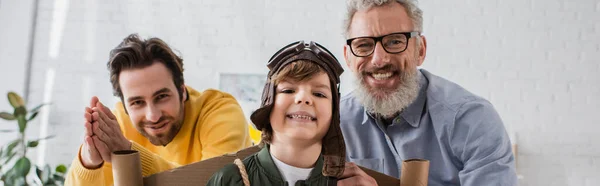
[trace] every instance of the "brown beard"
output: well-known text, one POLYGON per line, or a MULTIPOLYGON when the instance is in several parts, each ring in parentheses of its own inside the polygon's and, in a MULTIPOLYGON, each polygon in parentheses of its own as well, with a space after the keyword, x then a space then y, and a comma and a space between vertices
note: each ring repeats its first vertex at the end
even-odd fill
POLYGON ((179 115, 176 120, 174 117, 170 116, 164 116, 164 115, 157 121, 159 122, 143 122, 139 123, 137 128, 136 129, 154 145, 157 146, 165 146, 172 141, 177 134, 181 128, 183 124, 183 103, 179 111, 179 115), (144 130, 144 126, 149 124, 165 122, 163 121, 167 120, 171 121, 171 122, 168 127, 169 127, 168 131, 164 134, 160 134, 156 136, 153 136, 149 134, 144 130))

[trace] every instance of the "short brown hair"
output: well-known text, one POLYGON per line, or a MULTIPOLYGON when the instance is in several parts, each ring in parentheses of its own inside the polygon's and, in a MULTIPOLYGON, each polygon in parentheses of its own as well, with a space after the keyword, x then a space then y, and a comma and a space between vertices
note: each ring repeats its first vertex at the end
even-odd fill
POLYGON ((124 70, 144 68, 150 66, 156 62, 163 63, 171 73, 173 81, 178 91, 180 100, 181 100, 183 91, 182 86, 184 84, 183 73, 183 60, 177 55, 173 51, 164 41, 158 38, 150 38, 146 40, 141 40, 138 34, 132 34, 123 39, 123 40, 119 45, 110 52, 110 58, 107 64, 108 69, 110 73, 110 81, 113 87, 113 95, 120 97, 122 102, 123 100, 122 90, 120 86, 119 79, 120 72, 124 70))
MULTIPOLYGON (((320 66, 314 62, 306 60, 299 60, 292 62, 288 65, 284 66, 277 74, 273 74, 270 80, 272 82, 277 86, 281 82, 285 80, 290 81, 296 82, 300 82, 311 79, 311 78, 320 73, 325 73, 325 70, 320 66)), ((262 129, 261 138, 261 143, 263 142, 269 144, 271 143, 272 135, 273 131, 271 125, 267 125, 262 129)))

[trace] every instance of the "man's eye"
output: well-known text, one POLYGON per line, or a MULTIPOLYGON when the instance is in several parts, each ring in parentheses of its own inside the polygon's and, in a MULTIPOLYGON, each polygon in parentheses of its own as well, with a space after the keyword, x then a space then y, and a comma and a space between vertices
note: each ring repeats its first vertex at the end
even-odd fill
POLYGON ((362 44, 358 44, 357 47, 358 48, 362 48, 360 49, 365 48, 369 48, 373 47, 373 44, 371 43, 360 43, 362 44))
POLYGON ((168 97, 168 95, 166 94, 162 94, 158 96, 157 95, 157 99, 162 99, 168 97))
POLYGON ((141 105, 144 103, 141 101, 133 101, 132 103, 131 101, 131 106, 136 106, 141 105))
POLYGON ((399 44, 403 44, 404 42, 400 40, 392 40, 391 39, 390 44, 396 45, 399 44))

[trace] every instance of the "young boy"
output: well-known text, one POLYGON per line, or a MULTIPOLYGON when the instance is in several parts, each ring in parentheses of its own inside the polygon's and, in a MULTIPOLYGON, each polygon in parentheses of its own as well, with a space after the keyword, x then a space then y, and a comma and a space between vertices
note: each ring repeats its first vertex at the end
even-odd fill
POLYGON ((214 174, 206 185, 325 185, 329 182, 335 182, 341 176, 344 169, 345 157, 345 147, 339 124, 339 77, 343 70, 336 58, 325 48, 314 42, 307 43, 301 41, 285 46, 272 56, 268 64, 269 70, 268 79, 263 91, 261 107, 251 115, 251 120, 262 133, 262 150, 248 157, 242 161, 237 160, 235 164, 229 164, 214 174))

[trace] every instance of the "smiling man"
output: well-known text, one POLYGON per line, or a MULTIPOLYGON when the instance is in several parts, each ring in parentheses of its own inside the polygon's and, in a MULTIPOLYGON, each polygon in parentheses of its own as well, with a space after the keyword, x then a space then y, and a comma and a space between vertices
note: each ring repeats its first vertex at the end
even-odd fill
POLYGON ((168 45, 158 38, 143 40, 133 33, 124 39, 122 43, 111 51, 108 66, 114 94, 121 99, 112 112, 93 96, 90 106, 85 109, 85 138, 77 157, 73 161, 65 185, 113 185, 111 161, 111 151, 134 149, 140 152, 143 177, 182 165, 188 164, 242 149, 250 145, 247 123, 240 106, 232 96, 226 93, 210 89, 200 92, 184 84, 182 59, 174 53, 168 45))
POLYGON ((349 0, 346 21, 346 44, 344 48, 344 56, 348 66, 357 77, 357 89, 343 98, 340 103, 341 126, 346 144, 348 160, 371 169, 399 178, 402 161, 415 158, 430 160, 429 185, 474 185, 501 185, 512 186, 517 184, 514 161, 510 143, 503 124, 500 118, 490 102, 468 91, 456 84, 417 67, 422 65, 426 55, 427 43, 425 37, 421 35, 423 22, 422 12, 414 0, 349 0))

